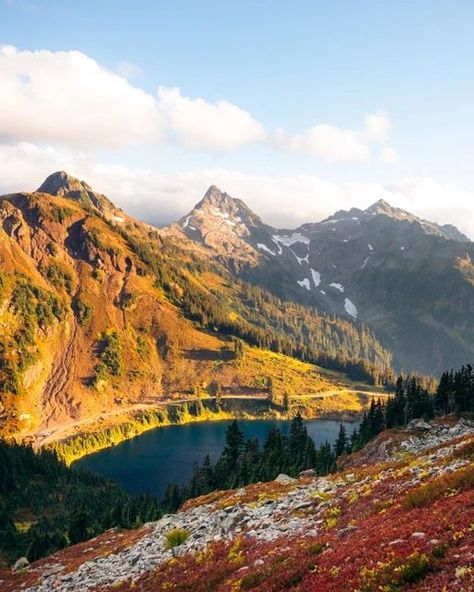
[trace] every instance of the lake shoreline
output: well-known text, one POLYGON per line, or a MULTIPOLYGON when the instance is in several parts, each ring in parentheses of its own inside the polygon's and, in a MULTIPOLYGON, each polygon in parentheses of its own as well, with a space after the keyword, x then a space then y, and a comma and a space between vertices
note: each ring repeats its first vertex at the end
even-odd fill
POLYGON ((299 404, 287 410, 265 399, 249 398, 243 399, 224 398, 219 406, 214 398, 210 398, 167 404, 153 409, 140 411, 113 425, 72 435, 48 444, 45 448, 52 450, 69 466, 79 459, 104 449, 113 447, 124 441, 132 439, 150 430, 162 427, 202 422, 212 422, 239 419, 252 421, 265 419, 286 420, 290 419, 299 411, 305 419, 320 419, 357 422, 362 414, 351 410, 341 411, 317 411, 310 405, 299 404))
MULTIPOLYGON (((231 419, 215 421, 200 421, 179 425, 170 425, 160 429, 152 429, 138 436, 80 459, 73 465, 79 470, 91 471, 117 482, 131 495, 150 494, 161 498, 171 483, 184 486, 190 482, 196 465, 202 466, 207 456, 211 464, 216 463, 225 447, 227 430, 232 423, 231 419)), ((271 428, 277 427, 282 434, 288 437, 290 433, 291 419, 255 419, 241 418, 238 423, 245 440, 258 440, 261 450, 271 428)), ((340 421, 323 419, 306 419, 306 426, 308 434, 313 440, 317 448, 328 442, 332 448, 339 432, 340 421)), ((343 422, 348 435, 352 432, 353 423, 343 422)))

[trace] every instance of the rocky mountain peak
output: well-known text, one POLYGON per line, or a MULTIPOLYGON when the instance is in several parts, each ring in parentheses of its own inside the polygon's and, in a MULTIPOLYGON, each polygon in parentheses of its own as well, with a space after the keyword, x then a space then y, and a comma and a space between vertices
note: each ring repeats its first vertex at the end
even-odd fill
POLYGON ((237 222, 242 222, 253 226, 261 223, 259 217, 240 199, 234 198, 214 185, 211 185, 200 202, 195 206, 193 213, 199 210, 206 210, 212 215, 219 217, 223 215, 237 222))
POLYGON ((86 183, 70 175, 64 171, 58 171, 50 175, 49 175, 37 190, 37 192, 46 193, 57 196, 63 196, 72 192, 83 191, 92 191, 91 187, 86 183))
POLYGON ((227 193, 222 191, 215 185, 211 185, 206 192, 202 200, 197 204, 196 208, 201 207, 208 205, 221 209, 226 209, 231 208, 234 204, 234 199, 227 193))
POLYGON ((190 213, 179 221, 180 226, 185 229, 193 231, 199 229, 203 235, 204 229, 209 230, 209 228, 218 228, 226 233, 248 234, 248 227, 261 225, 260 219, 242 200, 231 197, 228 193, 224 192, 214 185, 211 185, 203 197, 196 205, 190 213))
POLYGON ((385 199, 380 199, 377 201, 364 211, 367 214, 376 215, 381 214, 389 216, 398 219, 409 217, 413 217, 412 215, 399 208, 392 207, 385 199))
MULTIPOLYGON (((54 196, 65 197, 76 201, 80 201, 101 211, 105 216, 117 218, 117 214, 121 214, 121 210, 114 205, 106 196, 96 192, 84 181, 82 181, 64 171, 58 171, 48 176, 37 190, 37 192, 50 194, 54 196)), ((120 215, 117 219, 121 219, 120 215)))

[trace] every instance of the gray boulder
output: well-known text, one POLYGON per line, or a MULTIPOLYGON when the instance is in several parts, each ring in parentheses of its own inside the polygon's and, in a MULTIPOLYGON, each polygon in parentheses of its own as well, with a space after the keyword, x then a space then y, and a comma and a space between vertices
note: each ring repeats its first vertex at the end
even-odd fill
POLYGON ((20 557, 14 564, 12 569, 16 572, 24 570, 28 568, 29 566, 29 562, 27 558, 25 557, 20 557))
POLYGON ((296 481, 297 480, 285 474, 279 474, 275 480, 275 482, 283 484, 288 484, 292 483, 296 481))

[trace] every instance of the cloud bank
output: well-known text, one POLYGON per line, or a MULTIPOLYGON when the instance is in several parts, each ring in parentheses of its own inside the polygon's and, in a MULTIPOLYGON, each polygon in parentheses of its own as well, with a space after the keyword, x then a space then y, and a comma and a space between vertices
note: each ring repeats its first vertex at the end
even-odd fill
POLYGON ((276 176, 251 175, 219 168, 191 170, 174 174, 168 174, 149 169, 97 162, 89 154, 41 147, 30 143, 20 143, 13 146, 0 145, 0 193, 19 191, 31 191, 37 188, 49 173, 63 169, 91 184, 96 190, 105 194, 129 213, 158 225, 167 224, 178 219, 191 209, 212 183, 236 197, 240 197, 265 221, 278 227, 293 228, 305 222, 320 220, 334 213, 336 209, 364 208, 381 198, 396 206, 410 211, 422 217, 442 224, 451 223, 474 239, 474 195, 453 185, 441 184, 430 178, 407 179, 392 185, 369 183, 335 183, 314 175, 276 176))

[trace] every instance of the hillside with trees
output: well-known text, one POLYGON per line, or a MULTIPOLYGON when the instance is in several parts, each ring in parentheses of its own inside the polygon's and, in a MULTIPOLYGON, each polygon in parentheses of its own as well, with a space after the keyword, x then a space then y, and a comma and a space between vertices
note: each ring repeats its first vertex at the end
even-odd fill
MULTIPOLYGON (((271 352, 287 356, 292 374, 301 370, 292 360, 312 365, 322 389, 335 387, 316 365, 346 373, 346 380, 364 380, 376 385, 392 383, 391 356, 364 324, 317 312, 314 308, 288 302, 232 276, 225 266, 209 257, 203 250, 184 248, 172 236, 126 215, 85 183, 59 172, 47 179, 37 192, 7 195, 0 198, 0 321, 4 329, 0 338, 0 433, 44 440, 62 426, 81 424, 88 419, 110 418, 133 409, 151 408, 174 399, 195 398, 196 393, 212 394, 216 384, 227 394, 233 393, 266 396, 268 380, 283 381, 271 352)), ((299 381, 306 382, 306 366, 299 381)))

